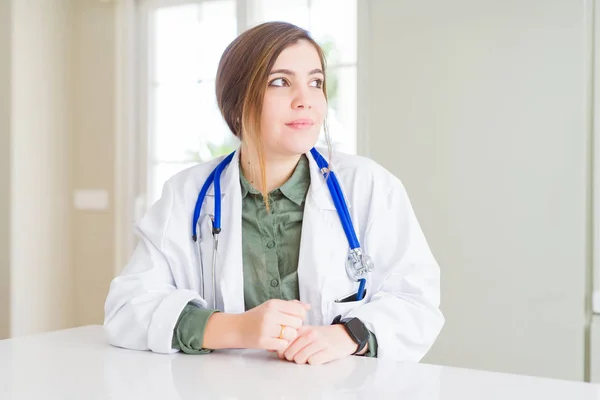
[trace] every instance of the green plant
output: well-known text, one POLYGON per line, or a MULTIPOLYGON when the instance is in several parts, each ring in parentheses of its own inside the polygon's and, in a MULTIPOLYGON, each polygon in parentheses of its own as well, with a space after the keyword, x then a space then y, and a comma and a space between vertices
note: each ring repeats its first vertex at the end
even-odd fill
POLYGON ((197 162, 199 163, 208 161, 214 158, 222 155, 229 154, 237 148, 237 143, 233 140, 227 140, 221 144, 215 144, 208 141, 205 145, 208 151, 209 155, 208 157, 202 157, 200 151, 196 150, 189 149, 185 151, 186 156, 185 158, 185 162, 197 162))
MULTIPOLYGON (((336 69, 334 68, 327 67, 326 74, 326 82, 329 106, 333 109, 337 111, 338 101, 338 86, 339 80, 336 69)), ((319 41, 319 44, 323 50, 327 65, 335 65, 339 63, 339 53, 334 40, 329 37, 327 37, 319 41)))

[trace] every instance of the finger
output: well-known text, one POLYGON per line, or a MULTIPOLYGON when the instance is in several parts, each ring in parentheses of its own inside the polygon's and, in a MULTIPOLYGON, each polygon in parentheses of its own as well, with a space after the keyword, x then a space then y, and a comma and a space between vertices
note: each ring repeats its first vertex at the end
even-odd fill
POLYGON ((285 353, 289 348, 291 345, 295 343, 298 338, 299 340, 300 335, 299 330, 296 330, 295 334, 296 336, 292 341, 291 339, 288 343, 288 345, 285 349, 278 351, 278 357, 283 360, 284 359, 286 359, 285 354, 285 353))
POLYGON ((296 354, 300 351, 305 347, 310 344, 315 340, 315 336, 310 334, 303 334, 305 335, 300 334, 294 341, 290 343, 284 353, 284 357, 289 361, 294 360, 296 354))
POLYGON ((307 362, 311 365, 320 365, 333 361, 333 359, 330 352, 326 351, 325 349, 314 354, 308 358, 307 362))
POLYGON ((311 306, 310 304, 301 302, 302 301, 296 300, 292 300, 292 301, 300 304, 304 307, 305 307, 306 310, 310 310, 311 306))
POLYGON ((298 336, 298 334, 296 329, 290 326, 284 326, 283 330, 281 326, 282 325, 277 325, 273 327, 273 328, 271 336, 275 338, 288 340, 287 341, 290 343, 295 340, 298 336), (281 338, 280 336, 282 332, 283 331, 283 335, 281 338))
POLYGON ((285 359, 284 352, 285 350, 281 351, 278 351, 277 354, 279 359, 283 360, 285 359))
POLYGON ((297 329, 298 336, 302 336, 308 334, 312 331, 313 331, 312 326, 308 325, 304 325, 297 329))
POLYGON ((277 353, 282 352, 288 347, 289 343, 287 340, 283 339, 273 338, 269 338, 264 341, 263 346, 264 349, 279 352, 277 353))
POLYGON ((294 356, 293 361, 299 364, 306 364, 309 358, 324 350, 325 350, 325 346, 323 342, 319 341, 316 341, 309 344, 303 348, 294 356))
POLYGON ((307 310, 304 305, 298 302, 290 301, 282 301, 277 303, 277 309, 282 313, 298 317, 304 320, 307 310))
POLYGON ((278 326, 283 325, 287 327, 290 327, 294 329, 299 329, 303 324, 303 320, 296 316, 292 316, 288 314, 282 313, 277 313, 273 319, 278 326))

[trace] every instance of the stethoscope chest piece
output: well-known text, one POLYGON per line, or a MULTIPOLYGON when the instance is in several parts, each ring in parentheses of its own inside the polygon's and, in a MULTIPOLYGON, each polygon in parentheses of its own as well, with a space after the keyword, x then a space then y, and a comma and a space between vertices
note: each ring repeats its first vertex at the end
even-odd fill
POLYGON ((346 271, 349 277, 353 280, 357 282, 361 279, 367 278, 367 274, 374 270, 374 265, 370 256, 363 254, 360 248, 351 249, 348 255, 346 262, 346 271))

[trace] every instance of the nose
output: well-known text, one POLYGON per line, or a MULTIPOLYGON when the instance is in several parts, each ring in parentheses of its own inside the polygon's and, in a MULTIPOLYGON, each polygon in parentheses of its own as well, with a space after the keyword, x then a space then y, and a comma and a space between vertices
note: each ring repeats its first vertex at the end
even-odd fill
POLYGON ((297 88, 294 93, 294 97, 292 101, 292 109, 310 109, 312 106, 309 94, 309 88, 297 88))

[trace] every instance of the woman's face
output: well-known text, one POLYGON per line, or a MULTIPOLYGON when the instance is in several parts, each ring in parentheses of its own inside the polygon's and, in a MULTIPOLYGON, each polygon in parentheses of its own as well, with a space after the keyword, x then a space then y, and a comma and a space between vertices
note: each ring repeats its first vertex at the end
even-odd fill
POLYGON ((315 47, 309 41, 301 40, 299 42, 283 50, 275 62, 268 79, 265 93, 261 118, 261 135, 267 158, 287 157, 306 153, 315 145, 322 125, 327 112, 327 104, 323 90, 324 76, 320 59, 315 47))

